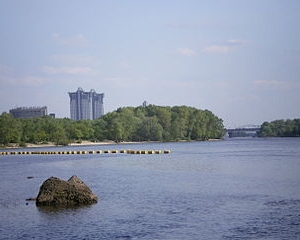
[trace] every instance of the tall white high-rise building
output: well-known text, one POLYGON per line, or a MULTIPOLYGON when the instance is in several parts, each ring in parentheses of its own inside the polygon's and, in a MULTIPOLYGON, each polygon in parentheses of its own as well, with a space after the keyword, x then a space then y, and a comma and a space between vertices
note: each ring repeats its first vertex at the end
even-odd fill
POLYGON ((86 92, 81 88, 77 88, 79 89, 75 92, 69 92, 70 102, 70 109, 71 119, 74 120, 92 120, 96 119, 100 117, 104 114, 104 108, 103 103, 104 93, 99 94, 94 91, 96 90, 91 90, 90 92, 86 92))

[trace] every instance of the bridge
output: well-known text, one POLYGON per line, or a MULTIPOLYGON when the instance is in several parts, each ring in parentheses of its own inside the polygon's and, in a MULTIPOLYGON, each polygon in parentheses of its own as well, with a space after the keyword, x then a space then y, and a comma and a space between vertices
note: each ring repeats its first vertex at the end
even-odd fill
POLYGON ((245 125, 237 128, 231 129, 226 129, 226 133, 228 134, 230 138, 237 137, 253 137, 257 136, 258 131, 260 131, 261 127, 260 125, 255 125, 249 124, 251 125, 245 125))

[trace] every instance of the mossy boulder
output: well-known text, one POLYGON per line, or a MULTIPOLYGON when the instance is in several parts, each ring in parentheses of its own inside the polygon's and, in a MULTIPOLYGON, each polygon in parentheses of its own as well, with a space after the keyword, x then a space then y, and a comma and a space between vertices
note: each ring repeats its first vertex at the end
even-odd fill
POLYGON ((68 207, 71 207, 83 205, 90 205, 98 202, 98 198, 84 182, 76 176, 72 176, 68 181, 65 181, 56 177, 51 177, 44 182, 41 186, 36 200, 36 205, 39 206, 68 207))

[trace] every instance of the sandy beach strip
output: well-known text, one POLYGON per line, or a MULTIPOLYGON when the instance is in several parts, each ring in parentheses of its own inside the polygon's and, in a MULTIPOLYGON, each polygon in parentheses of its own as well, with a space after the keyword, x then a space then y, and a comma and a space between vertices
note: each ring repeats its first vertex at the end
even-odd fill
MULTIPOLYGON (((83 141, 79 143, 70 143, 66 146, 93 146, 102 145, 106 145, 119 144, 113 141, 107 141, 97 142, 87 141, 83 141)), ((51 147, 58 147, 63 145, 57 145, 51 142, 50 142, 46 144, 34 144, 30 143, 26 144, 26 147, 29 148, 34 148, 51 147)), ((134 143, 132 142, 125 142, 128 143, 134 143)), ((124 142, 120 143, 122 144, 126 143, 124 142)))

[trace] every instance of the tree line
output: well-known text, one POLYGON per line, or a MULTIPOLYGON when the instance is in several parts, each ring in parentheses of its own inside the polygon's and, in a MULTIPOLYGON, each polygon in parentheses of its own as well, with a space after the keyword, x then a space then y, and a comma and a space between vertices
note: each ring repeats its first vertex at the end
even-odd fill
POLYGON ((48 116, 28 119, 15 119, 11 114, 3 113, 0 116, 0 145, 4 146, 13 143, 24 146, 28 143, 45 143, 52 142, 58 145, 67 145, 72 142, 80 142, 84 140, 93 141, 101 141, 110 140, 118 142, 125 141, 164 141, 199 140, 218 139, 223 137, 225 132, 222 119, 218 118, 210 110, 199 110, 193 107, 183 106, 166 107, 162 106, 149 105, 145 107, 123 107, 107 114, 96 120, 89 120, 75 121, 67 118, 59 119, 54 119, 48 116))
POLYGON ((295 119, 291 120, 290 119, 286 120, 277 120, 269 122, 264 122, 262 125, 260 130, 258 134, 259 137, 300 137, 300 119, 295 119))

